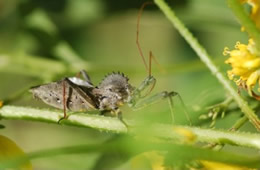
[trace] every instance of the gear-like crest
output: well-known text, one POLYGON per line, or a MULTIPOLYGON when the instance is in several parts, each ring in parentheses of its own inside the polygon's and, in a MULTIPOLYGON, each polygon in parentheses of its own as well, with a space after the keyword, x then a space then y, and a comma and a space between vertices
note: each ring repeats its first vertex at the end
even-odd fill
POLYGON ((98 88, 103 88, 109 85, 119 86, 124 87, 128 84, 128 80, 129 80, 127 76, 126 76, 122 73, 119 72, 115 73, 117 72, 113 72, 109 74, 104 77, 104 78, 98 86, 98 88))

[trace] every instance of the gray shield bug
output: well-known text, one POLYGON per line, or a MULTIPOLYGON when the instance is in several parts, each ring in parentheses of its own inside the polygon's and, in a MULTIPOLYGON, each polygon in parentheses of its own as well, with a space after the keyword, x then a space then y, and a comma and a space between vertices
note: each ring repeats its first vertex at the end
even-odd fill
POLYGON ((111 115, 117 116, 124 122, 122 119, 122 114, 119 107, 127 103, 131 107, 135 109, 143 108, 143 107, 161 100, 162 99, 168 99, 172 115, 172 119, 174 120, 173 109, 173 104, 172 97, 178 96, 184 108, 186 116, 190 123, 190 120, 188 116, 183 102, 180 96, 177 92, 172 91, 170 92, 166 91, 156 94, 151 97, 147 96, 152 90, 155 85, 156 80, 151 74, 151 60, 155 59, 150 51, 149 60, 149 67, 147 64, 143 55, 143 53, 139 43, 139 25, 140 19, 143 9, 148 3, 144 3, 139 11, 137 23, 136 41, 138 49, 142 58, 147 71, 148 71, 148 75, 142 82, 139 87, 135 87, 130 84, 127 76, 122 73, 118 72, 114 72, 108 75, 103 79, 99 85, 95 86, 92 83, 87 73, 83 70, 80 72, 83 78, 82 80, 79 76, 73 77, 68 77, 58 81, 34 87, 30 89, 34 96, 49 105, 59 109, 63 109, 64 113, 64 117, 61 119, 67 118, 66 110, 77 111, 85 111, 98 110, 102 113, 109 112, 113 114, 111 115), (142 93, 148 89, 148 93, 144 94, 142 93))

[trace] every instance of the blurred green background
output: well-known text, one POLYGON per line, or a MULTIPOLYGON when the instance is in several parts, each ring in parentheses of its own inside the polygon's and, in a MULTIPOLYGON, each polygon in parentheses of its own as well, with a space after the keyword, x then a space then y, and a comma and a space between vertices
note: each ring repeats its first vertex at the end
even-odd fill
MULTIPOLYGON (((57 80, 65 76, 72 76, 82 69, 86 69, 95 85, 97 85, 107 73, 114 71, 120 71, 129 76, 131 85, 138 86, 147 75, 136 45, 136 31, 138 10, 145 1, 131 0, 133 1, 99 0, 0 0, 0 99, 11 98, 33 86, 57 80)), ((152 94, 165 90, 179 92, 188 108, 191 117, 195 125, 207 127, 210 122, 199 120, 199 115, 207 113, 205 107, 222 101, 226 96, 224 89, 199 60, 197 56, 159 10, 154 6, 150 6, 144 9, 140 24, 140 43, 147 58, 149 50, 152 50, 160 64, 166 71, 162 73, 154 63, 151 71, 158 81, 152 94)), ((232 48, 237 40, 247 44, 247 34, 240 32, 240 26, 224 1, 214 0, 173 0, 168 2, 175 10, 177 15, 194 34, 213 57, 223 72, 229 68, 222 63, 227 58, 221 54, 225 46, 232 48)), ((116 135, 95 130, 26 121, 12 121, 2 120, 1 123, 7 127, 0 132, 12 139, 27 152, 49 148, 76 144, 101 143, 116 135)), ((78 154, 74 155, 61 156, 36 160, 32 162, 35 169, 96 169, 102 169, 98 166, 99 154, 78 154)), ((161 122, 170 123, 170 112, 167 101, 162 101, 154 105, 139 111, 133 111, 127 107, 123 107, 124 118, 139 121, 161 122)), ((32 99, 32 95, 27 92, 17 100, 11 100, 10 104, 15 105, 47 108, 48 106, 32 99)), ((215 127, 222 128, 229 128, 242 114, 238 111, 228 114, 225 118, 218 121, 215 127)), ((177 99, 175 99, 177 116, 177 123, 182 124, 187 123, 177 99)), ((246 124, 243 129, 254 131, 250 124, 246 124)), ((238 149, 229 147, 225 149, 238 149)), ((247 150, 250 154, 252 150, 247 150)))

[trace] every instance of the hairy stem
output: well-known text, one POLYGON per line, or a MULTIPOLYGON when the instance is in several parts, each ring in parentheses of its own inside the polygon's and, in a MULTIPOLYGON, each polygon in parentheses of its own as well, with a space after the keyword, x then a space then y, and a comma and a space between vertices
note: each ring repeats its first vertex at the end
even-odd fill
POLYGON ((231 84, 229 80, 220 72, 218 68, 213 62, 210 55, 207 52, 201 45, 198 41, 192 34, 177 17, 174 12, 164 1, 165 0, 155 0, 155 2, 162 11, 173 25, 179 32, 183 37, 189 44, 197 54, 200 58, 203 63, 207 66, 212 73, 219 81, 225 88, 228 92, 234 99, 242 111, 247 117, 257 130, 260 131, 260 121, 256 114, 254 112, 249 106, 247 102, 238 94, 236 90, 231 84))
MULTIPOLYGON (((107 131, 117 133, 125 133, 129 132, 131 134, 143 136, 146 135, 154 137, 159 138, 169 139, 173 141, 177 140, 181 141, 194 142, 204 142, 208 143, 229 144, 249 147, 256 148, 260 149, 260 136, 256 134, 245 133, 239 132, 232 132, 217 130, 208 129, 204 129, 196 127, 177 126, 162 124, 157 124, 149 126, 139 127, 137 125, 133 125, 127 129, 123 122, 116 118, 104 116, 90 114, 76 113, 72 113, 67 119, 60 122, 60 124, 70 125, 74 126, 87 127, 93 128, 102 131, 107 131)), ((45 122, 54 123, 58 124, 59 119, 64 116, 63 115, 62 111, 58 111, 44 110, 32 108, 14 106, 4 105, 0 110, 0 117, 4 119, 29 120, 45 122)))
MULTIPOLYGON (((103 131, 108 131, 118 133, 122 133, 127 132, 127 129, 123 123, 116 118, 101 116, 100 115, 86 114, 79 113, 77 114, 73 114, 69 115, 69 118, 64 120, 60 121, 60 124, 65 124, 69 125, 94 128, 103 131)), ((43 122, 54 123, 58 124, 58 122, 63 116, 63 112, 61 111, 56 111, 37 109, 35 108, 23 107, 4 105, 0 110, 0 118, 5 119, 27 120, 39 121, 43 122)))
MULTIPOLYGON (((247 118, 246 116, 241 117, 243 118, 238 119, 234 125, 228 130, 232 132, 233 132, 237 130, 246 123, 248 119, 247 118)), ((214 148, 214 150, 220 150, 225 146, 222 144, 214 143, 210 143, 212 144, 206 145, 206 148, 214 148)))

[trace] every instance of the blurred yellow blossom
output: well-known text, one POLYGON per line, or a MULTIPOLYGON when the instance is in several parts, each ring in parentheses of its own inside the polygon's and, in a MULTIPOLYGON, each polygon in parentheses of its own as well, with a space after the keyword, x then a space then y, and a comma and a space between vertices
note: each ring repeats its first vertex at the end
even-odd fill
POLYGON ((155 151, 149 151, 151 152, 146 152, 138 155, 134 157, 131 161, 131 165, 132 169, 143 169, 160 170, 165 170, 168 168, 164 166, 164 158, 159 152, 155 151))
POLYGON ((206 170, 253 170, 255 169, 244 167, 239 167, 241 166, 232 165, 218 162, 210 161, 202 160, 199 162, 203 165, 203 169, 206 170))
POLYGON ((3 105, 3 101, 0 100, 0 109, 3 105))
MULTIPOLYGON (((230 64, 232 68, 232 69, 227 72, 230 79, 235 81, 237 85, 241 88, 247 89, 250 96, 258 97, 253 91, 254 86, 258 83, 259 85, 260 67, 260 56, 258 56, 256 50, 254 41, 250 38, 248 45, 244 44, 242 44, 239 42, 235 45, 235 49, 230 51, 227 47, 225 48, 223 54, 231 56, 225 61, 226 64, 230 64)), ((260 89, 257 90, 260 92, 260 89)))
MULTIPOLYGON (((4 136, 0 135, 0 161, 11 159, 20 156, 26 156, 25 154, 20 147, 17 146, 15 142, 14 142, 10 139, 4 136)), ((32 170, 32 166, 30 162, 28 161, 22 164, 18 167, 14 168, 10 168, 10 170, 32 170)))
POLYGON ((184 144, 185 143, 194 143, 196 139, 196 135, 191 131, 185 128, 179 127, 175 127, 174 126, 173 131, 177 133, 181 136, 182 136, 184 144))
MULTIPOLYGON (((260 0, 240 0, 241 3, 246 3, 251 6, 251 10, 250 15, 251 19, 255 22, 256 26, 260 29, 260 7, 259 9, 260 5, 260 0)), ((242 29, 243 31, 243 28, 242 29)))

